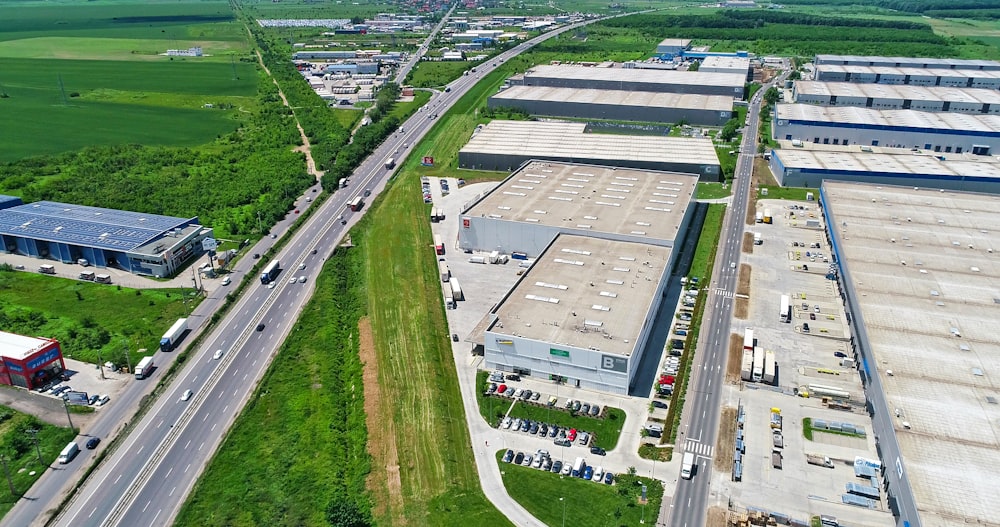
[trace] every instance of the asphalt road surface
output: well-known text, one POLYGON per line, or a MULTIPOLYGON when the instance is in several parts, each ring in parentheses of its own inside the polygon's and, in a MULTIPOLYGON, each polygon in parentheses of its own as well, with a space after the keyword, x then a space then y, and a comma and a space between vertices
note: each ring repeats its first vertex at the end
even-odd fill
POLYGON ((746 209, 749 198, 761 100, 770 83, 756 92, 747 113, 748 119, 736 168, 732 204, 726 211, 719 243, 709 298, 703 318, 706 322, 700 332, 696 358, 692 368, 689 391, 687 395, 679 442, 682 446, 681 450, 696 452, 694 474, 691 480, 679 479, 672 500, 670 522, 671 527, 701 527, 706 521, 712 465, 712 453, 717 439, 721 404, 722 386, 727 359, 734 293, 737 283, 746 209))

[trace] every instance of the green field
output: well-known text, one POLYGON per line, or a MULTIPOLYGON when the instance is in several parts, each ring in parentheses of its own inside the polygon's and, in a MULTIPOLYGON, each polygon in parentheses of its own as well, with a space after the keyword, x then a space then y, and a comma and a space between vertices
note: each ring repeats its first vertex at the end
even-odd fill
POLYGON ((85 60, 152 61, 170 62, 174 61, 197 62, 215 62, 222 61, 228 64, 232 57, 248 56, 245 42, 233 40, 229 41, 202 41, 198 40, 166 41, 159 39, 68 37, 53 36, 0 41, 0 57, 35 59, 62 59, 85 60), (201 57, 168 57, 163 55, 167 49, 186 49, 196 46, 202 47, 205 55, 201 57))
MULTIPOLYGON (((0 496, 0 517, 4 516, 27 491, 37 479, 41 477, 49 466, 55 467, 54 463, 60 452, 77 435, 74 430, 47 424, 30 415, 20 413, 7 407, 0 406, 0 450, 6 458, 6 467, 16 495, 11 495, 10 488, 4 484, 0 496), (37 430, 38 445, 37 449, 27 430, 37 430)), ((0 390, 19 390, 4 385, 0 390)))
MULTIPOLYGON (((496 453, 500 465, 503 482, 509 494, 531 514, 547 525, 557 527, 564 525, 577 526, 634 526, 644 523, 655 524, 664 492, 662 483, 657 480, 625 474, 615 474, 615 482, 612 486, 578 478, 566 477, 532 468, 503 463, 501 460, 504 450, 496 453), (647 503, 643 504, 639 501, 642 484, 647 487, 647 503)), ((600 461, 587 458, 592 464, 600 461)))
POLYGON ((14 270, 4 267, 0 271, 0 289, 2 296, 0 307, 0 326, 6 331, 31 335, 42 335, 59 340, 66 357, 96 364, 99 352, 103 361, 111 361, 122 366, 126 364, 123 349, 127 342, 132 352, 132 364, 138 361, 137 349, 144 348, 154 352, 158 347, 160 337, 176 319, 190 312, 201 298, 196 298, 184 305, 181 290, 174 289, 135 290, 14 270), (113 306, 114 317, 106 314, 112 311, 113 306))
POLYGON ((807 193, 812 193, 814 199, 818 199, 818 189, 790 187, 770 186, 762 186, 758 188, 757 199, 774 199, 789 200, 806 201, 807 197, 807 193), (767 195, 762 194, 764 188, 767 190, 767 195))
POLYGON ((731 185, 721 183, 699 182, 697 185, 696 199, 719 199, 729 197, 731 194, 731 185))

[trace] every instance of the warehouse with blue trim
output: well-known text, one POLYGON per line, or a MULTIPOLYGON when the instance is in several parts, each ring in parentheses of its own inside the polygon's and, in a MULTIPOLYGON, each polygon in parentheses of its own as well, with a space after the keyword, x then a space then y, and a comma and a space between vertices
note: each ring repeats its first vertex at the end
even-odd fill
POLYGON ((200 225, 198 218, 182 218, 46 201, 23 204, 19 198, 0 195, 0 248, 4 252, 75 265, 85 259, 87 264, 103 268, 116 268, 136 274, 163 277, 171 276, 188 260, 202 251, 202 240, 213 236, 213 229, 200 225))

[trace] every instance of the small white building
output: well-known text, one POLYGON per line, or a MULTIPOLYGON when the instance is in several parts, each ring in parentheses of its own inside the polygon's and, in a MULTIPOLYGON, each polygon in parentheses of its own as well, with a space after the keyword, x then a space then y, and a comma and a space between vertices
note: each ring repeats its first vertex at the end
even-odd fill
POLYGON ((186 49, 168 49, 166 53, 168 57, 169 56, 198 57, 203 56, 203 49, 199 46, 186 49))

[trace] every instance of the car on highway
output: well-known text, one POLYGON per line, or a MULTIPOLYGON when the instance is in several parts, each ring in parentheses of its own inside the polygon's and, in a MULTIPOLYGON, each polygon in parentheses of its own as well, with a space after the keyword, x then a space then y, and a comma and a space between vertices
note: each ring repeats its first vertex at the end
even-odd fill
POLYGON ((306 269, 306 263, 305 265, 304 263, 299 266, 299 270, 303 270, 306 269))
POLYGON ((260 254, 258 253, 254 253, 253 258, 254 259, 258 259, 260 258, 260 254))
POLYGON ((363 195, 364 197, 368 197, 372 194, 371 193, 370 189, 365 189, 363 195))
POLYGON ((213 360, 218 360, 222 357, 224 353, 222 349, 218 349, 213 355, 213 360))
POLYGON ((264 330, 265 326, 265 324, 263 323, 259 323, 256 327, 256 331, 260 332, 264 330))
POLYGON ((187 401, 191 398, 193 394, 193 390, 187 389, 182 395, 180 399, 182 401, 187 401))
POLYGON ((270 233, 270 238, 275 239, 277 238, 277 235, 272 233, 271 235, 270 233))
POLYGON ((100 442, 102 440, 98 437, 92 437, 86 441, 86 448, 91 450, 96 448, 100 442))
POLYGON ((267 286, 267 288, 271 289, 275 288, 276 284, 276 282, 272 281, 267 286))
POLYGON ((307 277, 303 275, 298 278, 298 282, 300 283, 304 283, 307 281, 307 277))
POLYGON ((293 276, 291 278, 290 276, 288 283, 291 284, 295 284, 297 281, 297 277, 293 276))
POLYGON ((311 252, 312 255, 316 255, 318 251, 315 249, 314 248, 311 252))
POLYGON ((735 262, 731 262, 730 264, 730 268, 733 269, 737 268, 736 267, 736 263, 735 262))

